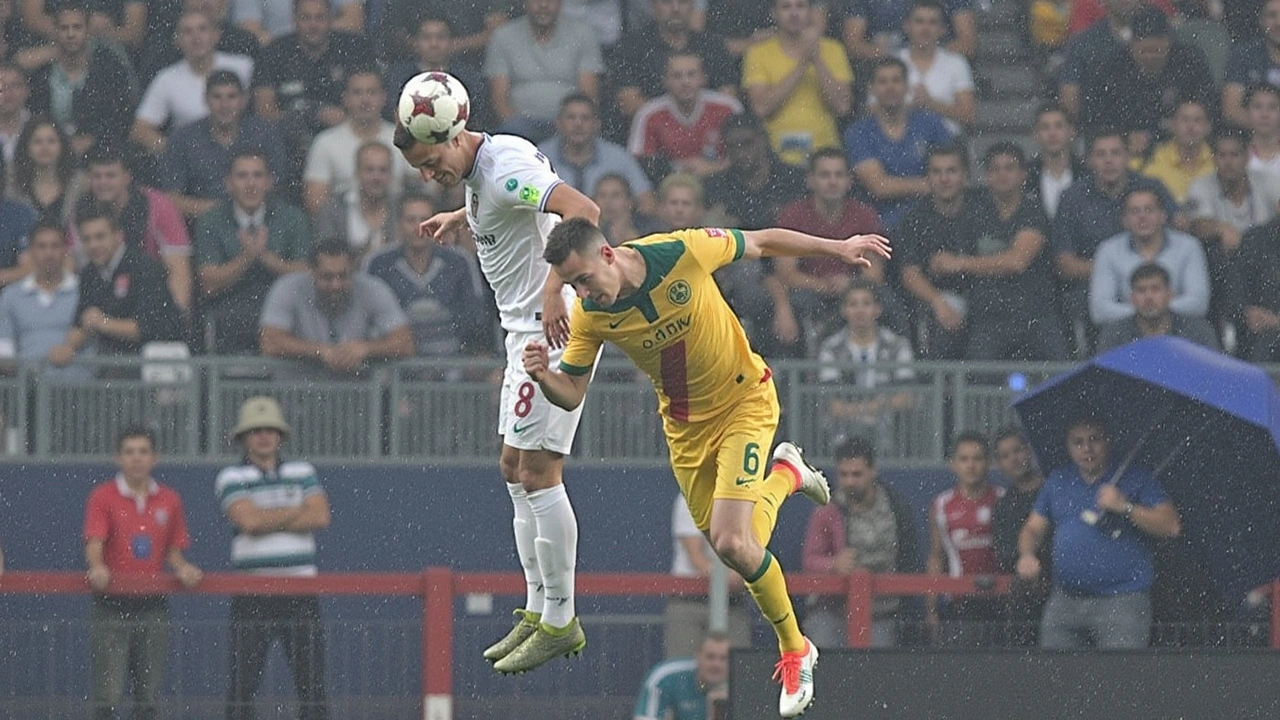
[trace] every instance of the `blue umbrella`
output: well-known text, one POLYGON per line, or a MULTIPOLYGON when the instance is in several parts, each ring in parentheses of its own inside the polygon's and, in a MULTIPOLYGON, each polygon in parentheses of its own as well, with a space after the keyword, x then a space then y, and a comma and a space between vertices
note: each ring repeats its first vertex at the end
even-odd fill
POLYGON ((1112 438, 1112 459, 1153 469, 1181 512, 1185 538, 1200 556, 1225 599, 1236 602, 1250 589, 1280 576, 1280 393, 1262 369, 1178 338, 1156 337, 1137 341, 1103 354, 1036 387, 1015 401, 1015 406, 1043 468, 1053 468, 1070 462, 1065 445, 1066 425, 1074 418, 1088 414, 1105 422, 1112 438))

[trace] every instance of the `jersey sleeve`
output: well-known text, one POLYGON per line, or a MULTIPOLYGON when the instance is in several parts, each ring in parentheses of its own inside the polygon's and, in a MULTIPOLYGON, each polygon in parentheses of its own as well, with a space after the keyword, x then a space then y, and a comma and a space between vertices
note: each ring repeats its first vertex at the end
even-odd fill
POLYGON ((545 212, 546 203, 554 187, 563 182, 553 170, 549 161, 541 151, 531 146, 527 151, 514 149, 504 150, 496 166, 502 169, 494 175, 492 191, 504 207, 531 209, 540 212, 545 212))
POLYGON ((569 375, 580 376, 588 374, 596 361, 602 341, 595 332, 592 323, 582 306, 581 301, 576 301, 571 311, 570 318, 570 337, 562 355, 559 367, 560 371, 569 375))
POLYGON ((745 252, 745 239, 742 231, 736 229, 702 228, 675 232, 671 234, 682 240, 700 267, 709 273, 742 258, 745 252))

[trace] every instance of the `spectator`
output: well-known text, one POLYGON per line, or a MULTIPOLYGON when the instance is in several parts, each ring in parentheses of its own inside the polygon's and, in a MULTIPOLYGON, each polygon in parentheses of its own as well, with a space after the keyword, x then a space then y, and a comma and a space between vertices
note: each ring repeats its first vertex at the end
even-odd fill
POLYGON ((1117 127, 1127 133, 1131 151, 1135 154, 1146 154, 1153 144, 1170 136, 1169 118, 1186 102, 1195 102, 1211 116, 1216 116, 1218 111, 1217 88, 1202 53, 1195 46, 1173 41, 1168 19, 1158 10, 1149 6, 1140 10, 1131 20, 1131 35, 1126 51, 1112 57, 1094 76, 1092 82, 1101 83, 1101 87, 1082 86, 1082 94, 1100 105, 1087 112, 1081 126, 1090 131, 1105 126, 1117 127))
POLYGON ((16 65, 6 64, 0 59, 0 161, 5 162, 11 175, 14 167, 14 161, 19 139, 23 129, 32 115, 26 107, 30 93, 26 73, 16 65))
MULTIPOLYGON (((518 6, 511 2, 481 3, 432 2, 425 5, 419 0, 388 0, 385 6, 382 26, 385 30, 385 44, 381 58, 388 60, 416 54, 410 33, 421 28, 420 19, 435 16, 447 21, 452 35, 451 50, 454 58, 467 67, 466 75, 482 78, 485 50, 494 30, 508 21, 518 6)), ((389 84, 388 88, 394 90, 400 89, 389 84)), ((468 84, 468 88, 482 87, 468 84)))
POLYGON ((392 242, 397 222, 395 211, 399 199, 390 189, 394 166, 397 160, 391 151, 380 140, 370 140, 361 144, 356 152, 355 173, 355 185, 340 195, 332 195, 318 214, 316 241, 320 243, 335 240, 347 243, 359 258, 367 258, 392 242))
MULTIPOLYGON (((146 77, 152 77, 163 68, 181 60, 183 55, 173 40, 180 16, 188 12, 203 13, 212 23, 216 36, 215 49, 221 53, 243 56, 256 60, 260 55, 261 45, 257 37, 240 26, 230 22, 229 9, 230 0, 184 0, 169 7, 156 8, 154 2, 147 19, 147 37, 140 53, 142 69, 146 77)), ((244 78, 244 87, 248 86, 250 79, 244 78)))
POLYGON ((408 319, 385 283, 363 272, 357 272, 355 259, 348 244, 331 240, 312 249, 310 272, 296 272, 281 277, 273 284, 264 304, 260 321, 260 347, 264 356, 299 360, 328 370, 322 377, 350 377, 367 368, 367 361, 413 356, 414 340, 408 319))
POLYGON ((929 314, 916 320, 926 340, 926 355, 931 358, 960 359, 966 347, 965 325, 967 316, 968 295, 973 285, 973 278, 958 271, 938 257, 953 261, 958 254, 976 252, 989 217, 978 197, 966 191, 968 168, 967 152, 955 145, 930 149, 927 161, 929 196, 912 207, 903 218, 898 234, 898 246, 903 248, 901 258, 901 278, 903 287, 918 301, 920 313, 928 308, 929 314))
POLYGON ((1069 40, 1068 25, 1069 17, 1073 4, 1073 0, 1032 0, 1028 3, 1027 24, 1027 33, 1042 76, 1049 78, 1055 78, 1065 58, 1065 49, 1069 40))
POLYGON ((172 130, 207 117, 209 112, 205 92, 208 78, 215 70, 231 70, 247 85, 253 74, 253 59, 247 56, 226 54, 216 50, 218 35, 213 22, 204 13, 187 11, 178 20, 175 37, 184 58, 160 71, 148 86, 138 107, 130 138, 152 155, 160 156, 165 149, 165 128, 172 130))
MULTIPOLYGON (((1069 20, 1069 32, 1073 37, 1094 26, 1102 19, 1109 17, 1109 6, 1114 6, 1114 2, 1107 0, 1073 0, 1069 20)), ((1187 4, 1179 0, 1139 0, 1139 7, 1150 5, 1155 7, 1171 18, 1175 17, 1178 10, 1177 6, 1187 4)))
POLYGON ((855 122, 845 131, 844 142, 854 174, 870 196, 884 227, 894 229, 911 202, 929 192, 925 177, 925 157, 931 148, 948 144, 952 138, 940 117, 928 111, 911 107, 906 101, 908 72, 905 63, 894 56, 876 61, 871 72, 869 91, 872 101, 869 116, 855 122))
POLYGON ((34 114, 49 114, 70 136, 75 155, 81 155, 98 141, 117 142, 124 139, 132 113, 133 90, 128 69, 109 48, 92 43, 89 38, 89 11, 85 5, 73 2, 59 5, 55 13, 56 33, 54 58, 31 73, 28 108, 34 114))
POLYGON ((1115 130, 1101 130, 1090 137, 1087 146, 1090 175, 1074 183, 1063 192, 1051 231, 1051 238, 1058 271, 1063 282, 1062 308, 1067 320, 1074 328, 1077 350, 1086 355, 1092 328, 1086 321, 1088 310, 1088 281, 1092 273, 1095 252, 1102 241, 1122 232, 1122 198, 1132 189, 1146 189, 1158 193, 1167 217, 1177 217, 1177 207, 1160 182, 1129 171, 1130 158, 1123 136, 1115 130))
POLYGON ((1276 240, 1280 235, 1280 215, 1267 223, 1247 231, 1242 239, 1240 251, 1232 265, 1238 275, 1235 290, 1239 298, 1235 305, 1239 307, 1245 338, 1242 344, 1249 358, 1256 362, 1274 362, 1280 358, 1280 244, 1276 240))
POLYGON ((776 27, 776 35, 749 48, 743 58, 742 84, 750 111, 764 120, 772 146, 779 159, 791 165, 804 165, 815 150, 841 145, 836 122, 852 110, 852 69, 842 46, 836 41, 823 35, 823 29, 811 22, 811 0, 774 0, 772 16, 776 27))
POLYGON ((1171 308, 1173 298, 1172 285, 1169 271, 1155 262, 1147 262, 1137 267, 1131 274, 1129 301, 1134 313, 1129 317, 1109 322, 1099 332, 1098 352, 1101 353, 1141 338, 1164 335, 1182 337, 1206 347, 1221 350, 1214 327, 1202 317, 1174 312, 1171 308))
POLYGON ((30 264, 26 257, 28 235, 38 218, 36 212, 26 203, 10 198, 7 193, 3 160, 0 160, 0 287, 6 286, 26 276, 30 271, 30 264))
MULTIPOLYGON (((953 577, 994 574, 999 570, 993 543, 993 511, 1005 490, 988 482, 989 446, 983 435, 962 431, 953 442, 948 461, 949 467, 956 479, 956 485, 932 499, 929 514, 930 546, 927 562, 927 573, 935 575, 946 573, 953 577)), ((935 595, 926 598, 926 619, 938 639, 945 645, 971 646, 991 644, 994 639, 985 625, 1001 618, 1002 600, 973 596, 953 599, 939 610, 935 595)))
POLYGON ((802 197, 805 185, 805 172, 781 162, 771 150, 764 128, 754 115, 744 113, 728 117, 721 129, 721 135, 729 160, 728 168, 707 178, 704 185, 707 201, 717 216, 722 216, 728 225, 749 229, 765 228, 774 225, 780 208, 802 197))
MULTIPOLYGON (((840 149, 824 148, 812 154, 806 184, 811 194, 780 209, 776 222, 777 226, 824 238, 842 240, 858 234, 879 234, 883 231, 878 217, 872 208, 847 196, 852 184, 846 157, 840 149)), ((773 258, 773 274, 786 290, 785 305, 780 305, 774 312, 802 322, 811 352, 815 347, 817 340, 829 331, 838 306, 854 278, 853 268, 836 258, 773 258)), ((866 271, 881 285, 884 281, 885 262, 874 261, 873 267, 866 271)))
POLYGON ((210 112, 207 117, 175 130, 166 145, 163 186, 168 197, 189 222, 193 222, 227 197, 226 178, 233 155, 239 148, 254 147, 267 154, 269 170, 282 173, 288 166, 281 139, 274 126, 260 118, 246 115, 248 100, 244 85, 234 72, 216 69, 209 76, 204 94, 210 112))
POLYGON ((7 286, 0 294, 0 359, 35 363, 46 359, 54 348, 61 344, 73 325, 78 298, 78 281, 74 273, 66 268, 68 258, 65 235, 60 225, 44 220, 31 231, 28 254, 33 271, 23 279, 7 286))
POLYGON ((726 49, 735 60, 740 59, 749 47, 771 36, 772 26, 770 14, 773 0, 705 0, 705 28, 710 35, 722 38, 726 49))
POLYGON ((1276 214, 1280 198, 1280 177, 1266 171, 1248 167, 1248 138, 1242 131, 1229 127, 1216 132, 1211 140, 1214 171, 1198 177, 1190 184, 1185 205, 1190 221, 1191 232, 1208 244, 1212 256, 1213 247, 1226 254, 1234 254, 1240 247, 1243 236, 1248 230, 1270 221, 1276 214))
POLYGON ((1181 533, 1180 517, 1159 483, 1149 471, 1126 463, 1118 467, 1112 463, 1107 428, 1097 419, 1082 418, 1068 425, 1065 440, 1072 465, 1052 470, 1019 537, 1018 575, 1025 580, 1036 580, 1044 573, 1036 552, 1052 529, 1052 590, 1043 615, 1040 631, 1040 646, 1053 649, 1078 649, 1090 646, 1107 649, 1142 648, 1148 644, 1151 610, 1149 591, 1155 573, 1149 539, 1175 537, 1181 533))
POLYGON ((1212 152, 1207 141, 1211 127, 1209 116, 1204 106, 1194 100, 1184 100, 1178 105, 1170 123, 1170 139, 1155 146, 1147 159, 1138 163, 1137 171, 1144 175, 1160 181, 1166 188, 1180 207, 1185 204, 1191 183, 1199 177, 1212 174, 1213 170, 1212 152))
POLYGON ((1256 20, 1262 31, 1257 36, 1237 40, 1231 49, 1225 72, 1225 80, 1222 91, 1223 120, 1236 125, 1249 126, 1249 116, 1246 106, 1246 90, 1260 84, 1280 85, 1280 0, 1266 0, 1256 20))
MULTIPOLYGON (((665 92, 672 97, 679 95, 672 87, 672 58, 677 55, 698 57, 699 89, 710 88, 730 96, 736 92, 737 74, 734 60, 728 54, 722 39, 695 29, 695 0, 647 0, 652 12, 652 20, 636 27, 635 32, 628 32, 618 44, 612 69, 616 72, 616 103, 623 120, 630 119, 633 130, 641 122, 638 117, 641 106, 665 92)), ((692 61, 686 59, 680 63, 679 80, 673 82, 687 88, 692 78, 692 61)), ((690 114, 690 103, 677 101, 686 117, 690 114)), ((631 4, 643 7, 645 2, 637 0, 631 4)))
POLYGON ((262 150, 241 149, 232 158, 225 182, 228 196, 198 220, 196 225, 195 258, 207 323, 212 323, 212 346, 205 349, 220 354, 256 353, 258 349, 258 323, 267 294, 278 277, 307 270, 312 241, 307 218, 300 208, 270 196, 272 177, 262 150))
MULTIPOLYGON (((875 62, 906 47, 904 28, 912 3, 908 0, 855 0, 849 4, 847 14, 843 22, 843 38, 851 56, 859 61, 875 62)), ((948 50, 969 58, 975 54, 978 44, 976 17, 969 0, 945 0, 948 50)))
POLYGON ((291 180, 297 176, 315 133, 338 125, 347 119, 341 103, 351 70, 373 67, 374 60, 371 48, 364 36, 333 30, 327 0, 295 0, 293 10, 296 31, 273 40, 263 51, 253 79, 254 107, 257 115, 270 122, 277 123, 284 138, 291 162, 287 169, 274 169, 281 178, 291 180))
POLYGON ((1210 289, 1206 258, 1201 243, 1194 237, 1166 226, 1166 216, 1156 192, 1145 189, 1134 189, 1125 194, 1123 202, 1125 231, 1099 244, 1090 281, 1089 299, 1091 319, 1099 325, 1131 317, 1135 311, 1126 291, 1133 272, 1139 265, 1155 261, 1169 271, 1173 296, 1170 307, 1176 312, 1202 318, 1208 313, 1210 289))
POLYGON ((1267 84, 1253 86, 1246 97, 1246 105, 1251 133, 1249 167, 1280 175, 1280 87, 1267 84))
MULTIPOLYGON (((809 517, 803 548, 803 568, 805 572, 846 576, 859 570, 874 573, 915 573, 920 571, 917 531, 911 508, 901 495, 878 478, 874 445, 861 437, 851 437, 835 447, 836 481, 831 504, 817 509, 809 517)), ((846 646, 847 610, 843 598, 827 596, 810 598, 803 631, 812 641, 826 647, 846 646)), ((874 598, 872 604, 871 646, 880 648, 897 646, 902 607, 901 598, 881 595, 874 598)))
MULTIPOLYGON (((147 23, 147 10, 145 0, 121 0, 108 3, 86 3, 87 28, 96 44, 107 46, 123 60, 126 49, 131 52, 136 51, 144 36, 147 23)), ((21 0, 21 20, 31 34, 43 40, 58 41, 58 4, 41 0, 21 0)))
POLYGON ((1101 105, 1102 99, 1094 93, 1105 88, 1107 79, 1104 69, 1113 67, 1126 52, 1126 43, 1132 36, 1131 24, 1134 16, 1144 4, 1144 0, 1108 0, 1105 6, 1105 17, 1089 24, 1083 32, 1072 31, 1073 36, 1067 46, 1066 56, 1058 77, 1058 100, 1080 128, 1092 131, 1101 126, 1097 116, 1109 109, 1101 105))
POLYGON ((481 317, 482 298, 476 290, 468 263, 460 251, 438 245, 433 238, 419 234, 418 227, 435 213, 431 204, 424 196, 407 196, 401 201, 388 237, 393 244, 370 257, 366 272, 386 283, 406 315, 412 331, 416 356, 434 358, 459 356, 467 345, 474 345, 485 325, 481 317))
POLYGON ((665 178, 659 187, 658 194, 657 231, 668 231, 702 226, 707 213, 703 186, 696 176, 676 173, 665 178))
POLYGON ((83 172, 77 169, 70 142, 55 122, 47 116, 37 116, 28 122, 18 140, 13 172, 13 194, 33 208, 41 219, 69 222, 72 216, 76 199, 82 195, 86 180, 83 172))
MULTIPOLYGON (((707 537, 697 529, 685 498, 677 494, 673 503, 671 518, 673 553, 670 574, 674 577, 712 579, 714 564, 723 564, 716 555, 707 537)), ((706 598, 671 597, 667 599, 664 615, 664 649, 666 658, 682 658, 698 651, 698 639, 708 633, 709 609, 706 598)), ((752 638, 752 618, 744 605, 743 580, 735 571, 725 567, 726 592, 730 593, 725 641, 740 649, 750 647, 752 638)))
POLYGON ((1053 220, 1056 215, 1062 193, 1078 179, 1082 178, 1088 171, 1084 161, 1077 156, 1073 149, 1075 129, 1065 110, 1057 104, 1044 104, 1037 111, 1033 135, 1039 151, 1028 165, 1025 191, 1029 198, 1038 201, 1049 219, 1053 220))
MULTIPOLYGON (((236 570, 260 576, 313 576, 317 574, 315 532, 330 526, 330 503, 313 466, 306 461, 282 459, 280 448, 291 432, 275 399, 259 395, 244 401, 232 436, 243 446, 244 458, 240 463, 223 468, 217 475, 214 490, 234 534, 231 546, 231 563, 236 570)), ((300 720, 323 720, 328 717, 325 680, 325 637, 318 597, 313 595, 289 596, 241 595, 232 597, 229 626, 229 682, 226 717, 230 720, 250 720, 256 717, 254 705, 271 645, 279 639, 292 672, 300 720)))
MULTIPOLYGON (((233 11, 235 22, 243 29, 251 33, 263 47, 292 33, 304 31, 307 20, 298 17, 297 3, 289 0, 234 0, 233 11)), ((363 34, 365 21, 364 0, 325 0, 325 15, 331 18, 330 23, 334 30, 352 34, 363 34)))
POLYGON ((356 150, 369 141, 381 143, 393 155, 388 186, 393 194, 399 195, 405 186, 421 185, 416 172, 396 152, 394 144, 395 125, 379 115, 386 99, 381 76, 375 66, 365 68, 348 68, 342 102, 346 119, 341 123, 317 135, 309 150, 304 175, 304 201, 306 210, 315 217, 331 198, 341 198, 356 188, 356 150))
POLYGON ((563 110, 563 100, 578 92, 596 103, 600 77, 604 69, 599 43, 588 26, 568 18, 560 18, 563 0, 524 0, 525 15, 496 29, 487 47, 484 72, 488 80, 492 108, 499 132, 520 135, 536 143, 551 135, 558 112, 563 110))
MULTIPOLYGON (((181 213, 161 191, 134 182, 129 166, 121 152, 108 146, 99 146, 85 159, 88 166, 88 191, 76 204, 75 215, 77 219, 92 206, 105 205, 115 214, 127 244, 152 259, 162 263, 170 295, 177 304, 177 309, 185 314, 191 308, 192 290, 192 272, 190 262, 190 239, 181 213)), ((78 233, 79 222, 75 220, 70 227, 70 233, 78 261, 82 250, 78 233)))
POLYGON ((74 315, 75 321, 60 344, 49 353, 49 360, 56 366, 65 366, 73 360, 76 353, 89 346, 99 356, 138 356, 146 343, 153 341, 175 341, 182 336, 181 312, 165 284, 163 267, 125 241, 123 229, 112 208, 102 205, 93 205, 77 216, 79 235, 87 261, 79 276, 79 295, 74 315))
MULTIPOLYGON (((651 177, 663 177, 670 171, 687 173, 704 177, 724 170, 729 165, 719 131, 728 116, 743 112, 741 104, 732 95, 706 90, 707 77, 703 69, 701 57, 692 51, 673 51, 668 55, 664 85, 667 93, 646 102, 634 113, 628 145, 629 152, 638 158, 651 177)), ((680 4, 689 0, 656 0, 656 4, 680 4)))
POLYGON ((932 112, 942 117, 947 128, 952 134, 962 134, 977 119, 972 73, 968 62, 964 56, 940 46, 945 30, 945 11, 941 0, 913 0, 904 23, 908 44, 896 53, 908 69, 908 85, 910 89, 905 101, 911 106, 932 112))
POLYGON ((650 670, 643 684, 633 712, 633 720, 703 720, 720 717, 716 710, 717 704, 727 702, 728 690, 730 638, 722 633, 711 632, 701 637, 696 654, 693 658, 668 659, 660 663, 650 670))
POLYGON ((613 246, 639 238, 656 231, 656 223, 645 216, 639 215, 636 210, 636 199, 626 178, 618 174, 610 174, 602 177, 596 184, 595 193, 592 198, 600 208, 601 213, 599 226, 602 232, 613 246))
POLYGON ((966 360, 1066 360, 1068 352, 1053 286, 1053 262, 1047 245, 1048 223, 1040 207, 1023 193, 1026 181, 1025 158, 1020 147, 1013 142, 999 142, 989 147, 983 158, 986 186, 977 200, 988 217, 979 223, 985 230, 976 245, 958 248, 959 253, 948 247, 933 255, 928 266, 934 275, 958 275, 969 279, 966 360))
POLYGON ((416 21, 416 31, 412 38, 412 59, 404 59, 390 65, 385 72, 386 103, 383 112, 384 118, 395 118, 394 110, 402 89, 411 78, 423 72, 436 71, 444 72, 459 79, 468 90, 469 104, 467 124, 476 127, 487 127, 487 95, 486 80, 475 64, 461 61, 456 57, 458 41, 455 37, 455 28, 445 14, 428 13, 416 21))
POLYGON ((95 486, 88 497, 83 530, 88 581, 94 593, 90 610, 90 640, 94 718, 111 720, 128 687, 132 686, 135 717, 155 717, 168 654, 170 624, 166 595, 107 595, 113 576, 161 573, 166 565, 186 588, 197 586, 203 573, 182 555, 190 544, 182 501, 175 489, 158 483, 151 475, 157 463, 154 431, 144 426, 128 426, 120 433, 116 445, 116 476, 95 486))
POLYGON ((820 366, 817 379, 826 388, 828 418, 826 430, 832 441, 852 436, 875 437, 882 449, 893 446, 897 415, 914 404, 910 393, 893 390, 912 383, 916 376, 909 364, 914 361, 914 355, 907 339, 880 325, 879 320, 883 309, 877 286, 873 282, 859 278, 854 280, 844 294, 840 312, 845 324, 839 331, 825 338, 819 345, 817 355, 820 366))
MULTIPOLYGON (((1044 481, 1044 477, 1021 430, 1011 427, 1000 432, 994 442, 996 465, 1008 483, 1004 495, 996 503, 992 513, 992 539, 999 572, 1003 574, 1014 574, 1018 558, 1018 541, 1020 531, 1031 512, 1044 481)), ((1048 595, 1048 585, 1042 579, 1026 583, 1014 583, 1007 604, 1011 646, 1030 647, 1038 644, 1037 630, 1048 595)), ((1047 545, 1043 545, 1036 556, 1047 574, 1051 565, 1051 555, 1047 545)))
MULTIPOLYGON (((573 93, 563 99, 555 123, 556 133, 538 145, 564 182, 585 195, 592 195, 599 180, 605 175, 618 174, 626 178, 637 196, 636 204, 640 211, 646 213, 652 212, 654 205, 651 183, 637 161, 621 146, 603 139, 599 136, 600 125, 595 101, 585 94, 573 93)), ((548 0, 530 0, 530 2, 544 2, 548 0)))

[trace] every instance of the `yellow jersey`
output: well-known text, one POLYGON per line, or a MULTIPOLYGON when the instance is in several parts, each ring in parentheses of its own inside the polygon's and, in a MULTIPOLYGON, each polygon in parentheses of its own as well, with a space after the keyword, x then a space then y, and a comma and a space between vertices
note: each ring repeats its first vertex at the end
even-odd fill
POLYGON ((659 398, 659 411, 672 420, 695 423, 718 415, 771 376, 762 358, 751 349, 745 332, 711 276, 713 271, 742 257, 745 250, 745 241, 740 230, 696 229, 651 235, 623 245, 640 253, 646 264, 646 277, 637 291, 606 308, 580 298, 571 311, 571 335, 558 368, 567 374, 582 375, 589 373, 603 342, 613 342, 652 380, 659 398))

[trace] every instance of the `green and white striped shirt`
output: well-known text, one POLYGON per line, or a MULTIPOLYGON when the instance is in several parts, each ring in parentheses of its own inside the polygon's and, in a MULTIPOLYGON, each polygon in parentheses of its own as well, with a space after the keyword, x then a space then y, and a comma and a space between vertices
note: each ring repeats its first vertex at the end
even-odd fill
MULTIPOLYGON (((242 499, 249 499, 260 509, 292 508, 301 506, 307 498, 324 492, 313 465, 302 461, 281 462, 274 473, 265 472, 251 463, 229 466, 220 471, 216 480, 216 493, 224 512, 234 503, 242 499)), ((262 574, 301 576, 318 574, 315 562, 316 548, 314 533, 284 531, 258 535, 252 535, 237 531, 231 545, 231 560, 235 569, 262 574)))

